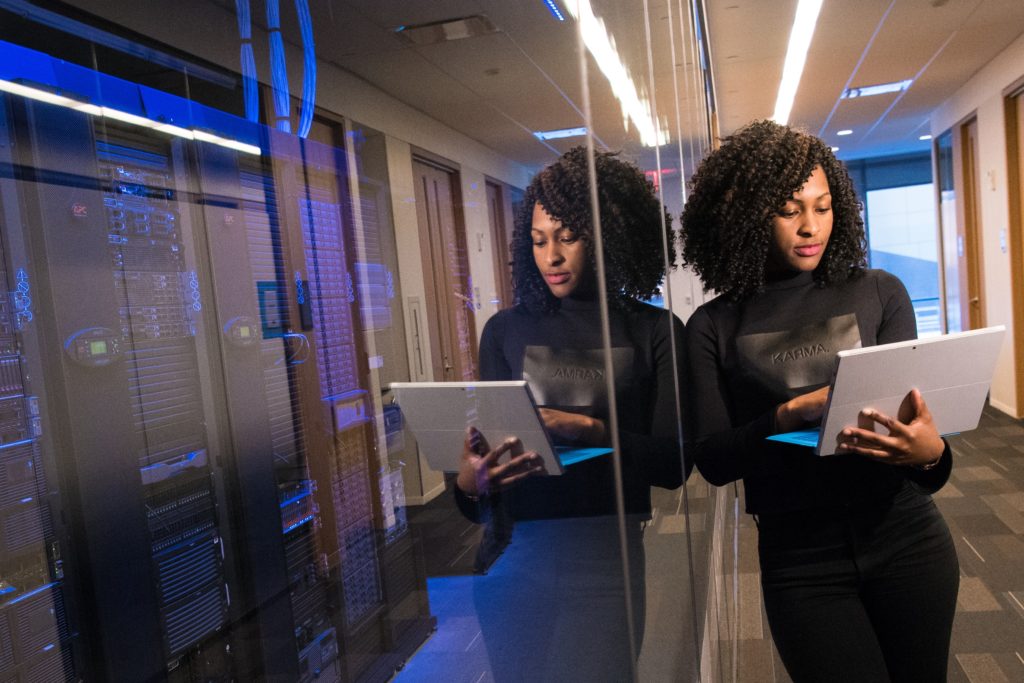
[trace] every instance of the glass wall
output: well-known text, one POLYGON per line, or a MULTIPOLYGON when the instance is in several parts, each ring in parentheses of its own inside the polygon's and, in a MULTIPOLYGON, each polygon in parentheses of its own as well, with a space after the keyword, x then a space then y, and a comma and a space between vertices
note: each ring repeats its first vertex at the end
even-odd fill
POLYGON ((872 266, 896 274, 908 289, 915 310, 919 337, 935 336, 941 333, 940 297, 934 184, 926 183, 868 191, 866 196, 867 222, 870 231, 869 255, 872 266))
MULTIPOLYGON (((12 680, 722 680, 735 677, 740 521, 735 488, 714 489, 687 469, 679 404, 682 330, 664 309, 684 315, 694 306, 692 282, 674 270, 674 235, 688 177, 711 143, 715 108, 700 2, 420 2, 194 0, 166 5, 81 1, 59 4, 0 0, 0 287, 0 361, 4 369, 0 455, 0 680, 12 680), (544 247, 525 191, 533 175, 577 146, 582 172, 570 185, 585 217, 558 244, 588 243, 583 270, 594 284, 552 309, 524 313, 531 285, 510 278, 544 247), (604 151, 635 168, 658 205, 655 250, 659 284, 643 294, 654 305, 622 304, 622 228, 599 192, 604 151), (480 455, 501 466, 488 481, 463 477, 480 455), (485 386, 480 380, 525 380, 527 385, 485 386), (570 426, 544 435, 544 418, 570 426), (430 382, 426 403, 412 395, 430 382)), ((555 298, 568 272, 554 268, 543 280, 555 298)))
POLYGON ((935 206, 936 196, 930 155, 917 154, 849 161, 847 164, 860 196, 864 197, 870 266, 895 274, 905 285, 912 300, 917 320, 918 334, 923 337, 940 334, 942 330, 942 313, 939 259, 939 232, 935 206))

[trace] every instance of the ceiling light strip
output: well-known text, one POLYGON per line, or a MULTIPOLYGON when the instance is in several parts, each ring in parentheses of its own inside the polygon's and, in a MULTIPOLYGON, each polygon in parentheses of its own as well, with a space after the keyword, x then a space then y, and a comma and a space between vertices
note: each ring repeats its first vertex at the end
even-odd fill
POLYGON ((900 81, 852 88, 848 88, 840 95, 841 99, 854 99, 860 97, 867 97, 900 92, 909 88, 912 83, 912 79, 905 79, 900 81))
POLYGON ((532 133, 538 140, 548 140, 582 136, 586 135, 587 130, 586 127, 577 127, 546 131, 536 131, 532 133))
POLYGON ((565 17, 554 0, 543 0, 544 5, 546 6, 549 11, 558 21, 563 22, 565 21, 565 17))
POLYGON ((624 124, 631 120, 638 131, 642 143, 647 146, 654 146, 667 143, 669 135, 655 122, 650 109, 649 102, 638 93, 637 88, 622 62, 613 41, 605 28, 603 20, 595 16, 589 0, 570 1, 567 5, 568 12, 579 22, 580 32, 585 45, 609 83, 615 96, 619 100, 623 115, 624 124))
POLYGON ((5 80, 0 80, 0 91, 34 100, 75 110, 93 116, 107 118, 187 139, 205 141, 238 151, 258 156, 262 154, 261 147, 226 138, 195 129, 189 129, 158 121, 108 107, 91 104, 36 88, 5 80))
POLYGON ((787 124, 805 64, 807 55, 823 0, 800 0, 797 9, 791 33, 776 103, 772 120, 783 125, 787 124))

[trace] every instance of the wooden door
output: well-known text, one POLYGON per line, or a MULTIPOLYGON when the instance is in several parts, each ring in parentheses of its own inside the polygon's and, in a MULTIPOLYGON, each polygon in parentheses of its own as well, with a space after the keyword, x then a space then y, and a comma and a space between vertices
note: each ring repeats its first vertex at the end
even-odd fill
POLYGON ((456 174, 452 171, 416 158, 413 163, 414 168, 417 215, 426 287, 428 327, 432 352, 431 357, 435 381, 467 381, 476 378, 476 347, 474 309, 465 234, 458 208, 456 174))
POLYGON ((961 290, 960 295, 961 319, 965 324, 963 329, 977 329, 985 326, 983 283, 983 267, 980 219, 980 177, 977 163, 978 153, 977 120, 972 119, 959 127, 959 143, 955 147, 959 153, 959 172, 957 176, 961 182, 963 200, 959 205, 960 209, 957 222, 957 266, 960 273, 961 290))
POLYGON ((1004 99, 1007 131, 1009 214, 1009 227, 1005 249, 1009 250, 1010 262, 1014 367, 1015 377, 1016 417, 1024 416, 1024 91, 1018 91, 1004 99))
POLYGON ((486 182, 488 214, 494 241, 494 264, 495 292, 499 301, 497 306, 499 310, 512 306, 514 302, 514 293, 512 283, 511 254, 511 207, 508 201, 503 187, 496 183, 486 182))

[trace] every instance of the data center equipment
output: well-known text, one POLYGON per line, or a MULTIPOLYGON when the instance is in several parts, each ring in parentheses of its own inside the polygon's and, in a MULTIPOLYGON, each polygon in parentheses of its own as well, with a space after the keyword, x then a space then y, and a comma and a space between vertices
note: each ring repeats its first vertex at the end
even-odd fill
MULTIPOLYGON (((256 126, 261 156, 92 115, 85 111, 5 94, 0 100, 0 163, 15 171, 0 177, 0 281, 11 294, 0 298, 0 680, 387 680, 432 630, 421 553, 411 537, 400 504, 401 471, 390 468, 382 419, 377 419, 364 334, 390 325, 389 276, 373 246, 377 208, 350 183, 345 157, 337 148, 256 126)), ((136 85, 93 72, 89 78, 127 101, 136 85)), ((135 101, 181 109, 172 96, 144 94, 135 101)))

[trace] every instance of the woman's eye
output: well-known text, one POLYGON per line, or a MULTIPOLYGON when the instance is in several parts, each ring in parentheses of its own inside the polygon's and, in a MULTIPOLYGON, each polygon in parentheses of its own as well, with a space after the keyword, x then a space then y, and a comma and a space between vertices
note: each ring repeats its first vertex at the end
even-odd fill
POLYGON ((564 236, 559 239, 564 244, 571 244, 577 241, 578 237, 574 235, 570 236, 564 236))
POLYGON ((542 241, 534 241, 533 243, 534 247, 539 248, 545 246, 546 242, 542 241))
POLYGON ((780 216, 784 218, 790 219, 796 216, 798 212, 795 210, 784 210, 779 213, 779 217, 780 216))
POLYGON ((817 210, 819 214, 825 214, 831 211, 831 207, 829 206, 825 206, 827 207, 819 207, 817 210))

